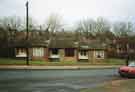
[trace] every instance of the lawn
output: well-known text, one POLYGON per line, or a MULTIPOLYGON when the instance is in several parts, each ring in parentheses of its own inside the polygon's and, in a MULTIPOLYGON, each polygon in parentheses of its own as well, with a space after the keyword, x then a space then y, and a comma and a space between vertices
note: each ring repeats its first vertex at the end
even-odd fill
POLYGON ((105 59, 102 63, 102 61, 94 63, 96 64, 107 65, 124 65, 125 64, 125 60, 123 59, 110 58, 109 59, 105 59))
MULTIPOLYGON (((59 62, 59 61, 54 62, 42 61, 29 61, 30 65, 49 65, 52 66, 50 65, 54 66, 52 65, 58 66, 56 65, 60 66, 59 65, 61 66, 66 65, 124 65, 125 63, 125 61, 121 59, 105 59, 107 60, 97 62, 95 63, 87 62, 83 62, 69 61, 63 61, 59 62)), ((25 60, 21 60, 8 58, 0 58, 0 65, 26 65, 26 61, 25 60)))
POLYGON ((104 83, 101 85, 97 87, 85 89, 82 89, 81 92, 135 92, 135 87, 134 82, 135 84, 135 79, 124 79, 120 80, 117 80, 106 83, 104 83))

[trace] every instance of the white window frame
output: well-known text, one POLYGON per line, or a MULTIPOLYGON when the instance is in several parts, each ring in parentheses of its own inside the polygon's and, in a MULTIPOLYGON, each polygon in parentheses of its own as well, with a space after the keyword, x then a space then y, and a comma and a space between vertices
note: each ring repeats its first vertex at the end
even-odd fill
POLYGON ((79 59, 88 59, 88 52, 83 50, 80 50, 79 53, 79 59))
POLYGON ((95 51, 94 55, 96 59, 104 59, 104 51, 95 51), (101 57, 98 57, 99 56, 101 57))
POLYGON ((44 53, 44 48, 38 47, 40 48, 33 48, 33 56, 38 57, 43 57, 45 52, 44 53))
POLYGON ((58 51, 57 54, 54 54, 53 51, 54 50, 56 49, 51 49, 51 53, 50 58, 60 58, 59 51, 59 49, 56 50, 58 51))
POLYGON ((81 50, 80 52, 79 50, 80 56, 87 56, 87 51, 85 50, 81 50))
POLYGON ((25 48, 16 48, 16 57, 27 57, 26 50, 25 48))

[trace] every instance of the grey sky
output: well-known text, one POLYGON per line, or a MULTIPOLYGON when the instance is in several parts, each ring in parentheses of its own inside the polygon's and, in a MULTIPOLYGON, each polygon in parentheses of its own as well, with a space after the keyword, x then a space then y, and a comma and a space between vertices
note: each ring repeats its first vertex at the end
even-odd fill
MULTIPOLYGON (((76 20, 87 18, 89 17, 94 18, 101 16, 105 17, 111 20, 131 20, 135 19, 135 10, 134 8, 135 0, 29 0, 30 4, 30 15, 39 22, 41 23, 52 13, 57 13, 62 16, 65 21, 70 23, 71 22, 78 21, 76 20)), ((28 0, 0 0, 0 12, 1 10, 0 16, 14 16, 12 15, 24 17, 25 15, 25 2, 28 0)))

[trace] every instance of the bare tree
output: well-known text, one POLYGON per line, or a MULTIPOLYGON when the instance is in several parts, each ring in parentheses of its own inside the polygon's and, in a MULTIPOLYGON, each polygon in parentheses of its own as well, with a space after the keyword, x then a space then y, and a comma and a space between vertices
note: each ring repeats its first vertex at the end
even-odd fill
POLYGON ((113 25, 113 31, 116 36, 121 37, 126 37, 132 35, 133 31, 133 24, 130 22, 115 22, 113 25))
POLYGON ((110 31, 110 23, 105 19, 101 17, 99 17, 98 19, 97 17, 96 25, 96 29, 95 29, 97 33, 102 33, 106 31, 110 31))
MULTIPOLYGON (((28 22, 29 22, 28 26, 30 32, 31 31, 38 28, 38 26, 37 21, 33 18, 31 17, 30 16, 28 22)), ((26 18, 24 18, 22 23, 22 27, 21 25, 22 30, 25 30, 26 28, 26 18)))
POLYGON ((55 32, 60 30, 61 29, 63 25, 61 16, 60 16, 57 14, 51 14, 47 19, 46 24, 45 22, 46 29, 47 27, 50 34, 51 37, 55 32), (48 29, 48 27, 49 27, 49 28, 48 29))
POLYGON ((8 36, 8 40, 13 40, 15 37, 17 31, 21 29, 22 25, 22 21, 20 17, 14 16, 8 16, 10 17, 5 17, 1 18, 1 19, 0 23, 2 28, 5 30, 6 30, 8 36))
POLYGON ((10 27, 13 29, 19 30, 22 26, 22 21, 20 17, 16 16, 7 16, 9 17, 5 17, 1 18, 0 25, 1 23, 1 25, 4 29, 8 29, 10 27))
POLYGON ((86 38, 88 39, 89 38, 93 36, 95 32, 94 33, 95 29, 94 31, 96 23, 95 21, 91 19, 86 19, 88 20, 82 20, 77 23, 77 27, 76 30, 77 32, 75 33, 82 35, 86 38))
POLYGON ((107 40, 109 36, 113 36, 112 32, 110 31, 111 29, 110 22, 105 19, 101 17, 97 18, 95 30, 96 34, 96 36, 99 40, 103 41, 107 40))

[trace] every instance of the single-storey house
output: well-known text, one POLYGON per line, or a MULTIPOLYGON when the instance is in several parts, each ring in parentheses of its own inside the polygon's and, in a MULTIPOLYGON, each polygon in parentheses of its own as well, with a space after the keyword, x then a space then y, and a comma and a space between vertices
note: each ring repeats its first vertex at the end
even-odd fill
POLYGON ((47 47, 47 42, 35 41, 28 41, 28 42, 24 40, 20 41, 14 43, 15 55, 16 58, 26 58, 27 56, 26 50, 28 47, 29 53, 29 59, 32 60, 48 60, 48 59, 47 55, 48 57, 47 50, 48 52, 47 47))
POLYGON ((113 57, 124 58, 128 57, 126 56, 128 55, 133 58, 135 58, 135 39, 133 38, 128 38, 122 37, 124 38, 115 38, 110 45, 109 49, 108 47, 108 53, 107 51, 108 55, 108 56, 113 57))
POLYGON ((106 52, 104 44, 103 44, 98 41, 83 42, 83 41, 76 42, 72 40, 68 39, 50 39, 52 40, 42 41, 37 40, 26 42, 25 40, 17 42, 16 41, 14 46, 15 50, 15 57, 20 58, 25 58, 27 57, 26 48, 29 48, 29 59, 33 60, 37 60, 54 61, 82 61, 93 62, 103 60, 106 56, 106 52))
POLYGON ((65 39, 54 39, 50 40, 50 41, 48 45, 49 53, 49 60, 51 61, 55 60, 53 61, 77 61, 77 48, 75 42, 73 40, 65 39))
POLYGON ((78 61, 87 61, 92 62, 99 61, 103 60, 106 56, 106 52, 105 45, 103 44, 99 41, 91 41, 89 42, 79 42, 78 55, 78 61))

